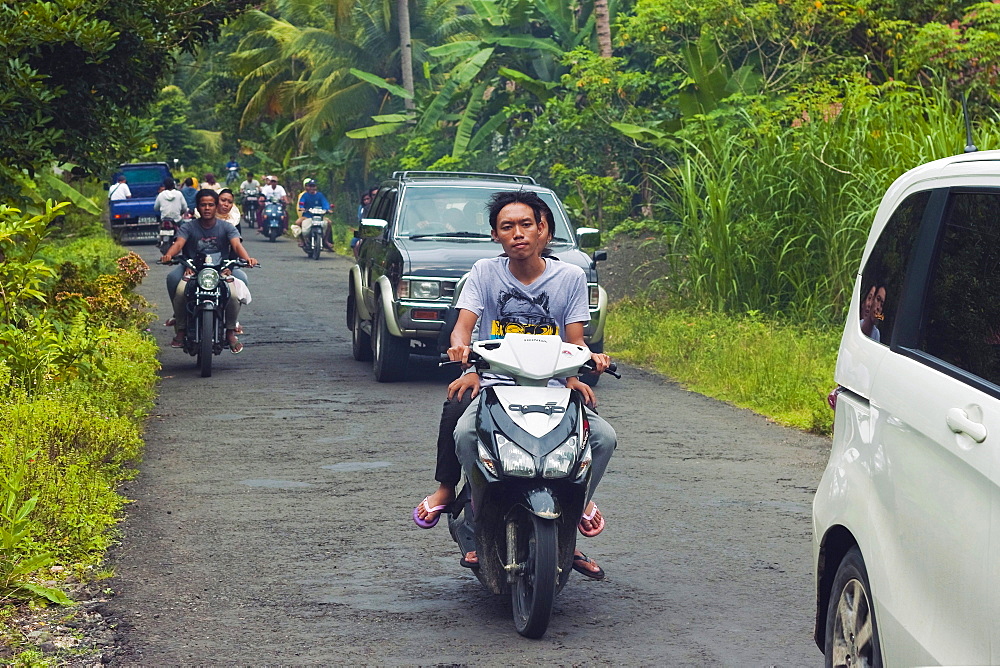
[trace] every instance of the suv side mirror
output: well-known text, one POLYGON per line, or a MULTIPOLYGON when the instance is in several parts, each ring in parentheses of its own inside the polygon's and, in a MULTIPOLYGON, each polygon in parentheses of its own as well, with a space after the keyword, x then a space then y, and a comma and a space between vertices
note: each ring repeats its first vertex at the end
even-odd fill
POLYGON ((600 243, 600 230, 596 228, 582 227, 576 230, 578 245, 583 248, 596 248, 600 243))
POLYGON ((607 260, 608 256, 607 250, 598 250, 593 253, 592 256, 593 263, 595 264, 598 262, 607 260))
POLYGON ((387 221, 381 219, 365 218, 360 221, 360 226, 356 234, 359 238, 374 238, 382 235, 388 225, 387 221))

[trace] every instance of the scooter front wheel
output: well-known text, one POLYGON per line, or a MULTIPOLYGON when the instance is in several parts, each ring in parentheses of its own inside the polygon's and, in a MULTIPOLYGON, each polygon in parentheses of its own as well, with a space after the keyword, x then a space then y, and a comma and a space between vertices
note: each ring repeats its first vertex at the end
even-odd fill
POLYGON ((550 621, 558 579, 558 533, 555 521, 541 518, 530 514, 530 521, 522 521, 518 527, 515 560, 522 570, 511 587, 513 619, 518 633, 526 637, 536 639, 543 636, 550 621))

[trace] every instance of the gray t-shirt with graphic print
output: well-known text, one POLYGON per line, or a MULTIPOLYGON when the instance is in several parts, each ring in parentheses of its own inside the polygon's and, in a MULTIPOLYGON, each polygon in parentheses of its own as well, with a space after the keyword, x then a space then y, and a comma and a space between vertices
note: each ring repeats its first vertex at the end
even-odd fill
POLYGON ((216 253, 221 253, 222 259, 226 260, 236 256, 230 243, 233 238, 239 238, 239 233, 234 225, 217 217, 213 226, 207 229, 203 228, 198 220, 189 220, 184 222, 177 231, 177 236, 186 240, 183 251, 185 257, 195 260, 201 255, 216 253))
MULTIPOLYGON (((546 267, 541 276, 529 285, 525 285, 512 275, 509 269, 509 258, 501 256, 476 261, 455 307, 477 314, 478 340, 501 338, 508 333, 544 334, 564 336, 567 323, 588 322, 590 318, 587 283, 584 271, 580 267, 545 257, 546 267)), ((510 379, 493 374, 483 374, 483 381, 510 379)))

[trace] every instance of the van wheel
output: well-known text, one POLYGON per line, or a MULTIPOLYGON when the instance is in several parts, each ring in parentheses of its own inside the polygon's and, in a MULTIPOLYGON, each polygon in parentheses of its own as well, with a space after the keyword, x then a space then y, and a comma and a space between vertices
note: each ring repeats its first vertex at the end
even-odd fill
POLYGON ((847 667, 862 666, 876 668, 883 667, 871 589, 866 568, 859 548, 855 545, 845 556, 839 566, 831 588, 826 620, 824 653, 826 667, 847 667))
POLYGON ((372 333, 374 353, 374 362, 373 367, 375 378, 378 382, 393 382, 401 379, 405 373, 409 357, 409 339, 395 337, 387 330, 382 301, 376 303, 375 313, 373 315, 372 333))

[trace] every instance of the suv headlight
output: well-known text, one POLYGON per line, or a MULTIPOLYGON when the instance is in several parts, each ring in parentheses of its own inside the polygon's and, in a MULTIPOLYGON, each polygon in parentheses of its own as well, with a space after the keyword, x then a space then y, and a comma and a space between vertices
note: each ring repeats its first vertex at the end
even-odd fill
POLYGON ((199 287, 204 290, 213 290, 217 287, 220 280, 220 275, 215 269, 205 268, 198 272, 197 280, 199 287))
POLYGON ((528 453, 500 433, 494 433, 503 470, 508 475, 518 477, 534 477, 537 473, 533 457, 528 453))
POLYGON ((600 298, 600 287, 596 284, 588 284, 588 292, 589 304, 590 308, 596 308, 599 306, 600 298))
POLYGON ((576 462, 579 452, 579 437, 574 434, 565 441, 546 456, 543 461, 543 478, 561 478, 569 476, 571 469, 576 462))
POLYGON ((436 280, 429 280, 408 279, 400 281, 398 289, 399 299, 419 299, 434 300, 439 298, 441 293, 440 282, 436 280))

